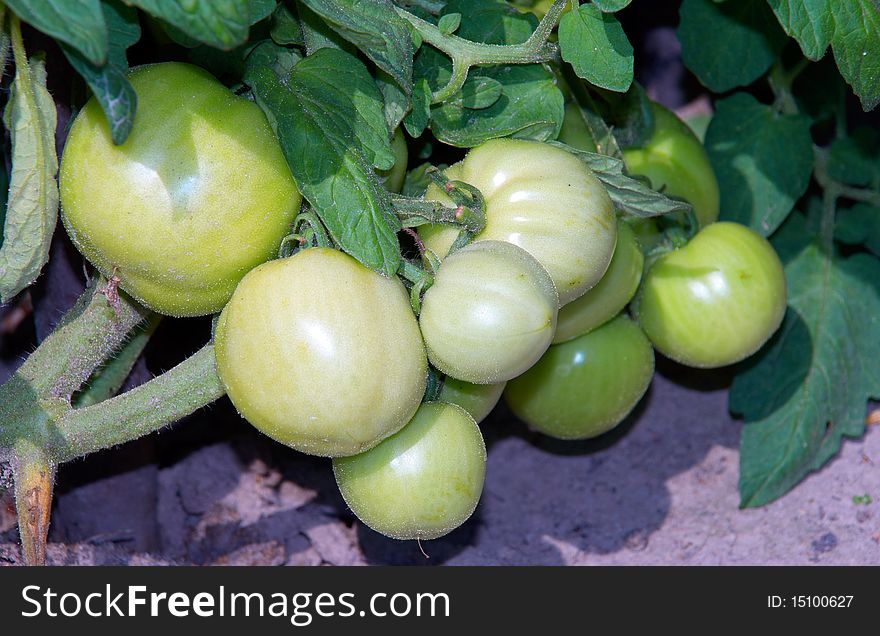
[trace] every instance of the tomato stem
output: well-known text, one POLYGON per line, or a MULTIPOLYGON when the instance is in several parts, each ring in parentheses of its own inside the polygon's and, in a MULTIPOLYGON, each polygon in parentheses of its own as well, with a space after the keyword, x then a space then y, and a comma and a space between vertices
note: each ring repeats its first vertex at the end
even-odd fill
POLYGON ((452 34, 445 34, 437 26, 398 7, 397 12, 406 19, 424 41, 449 56, 452 61, 452 74, 447 84, 432 95, 432 103, 439 103, 448 100, 460 90, 467 79, 470 68, 476 66, 506 64, 526 64, 546 62, 556 58, 558 46, 548 40, 559 19, 567 0, 555 0, 530 37, 522 44, 499 45, 474 42, 452 34))

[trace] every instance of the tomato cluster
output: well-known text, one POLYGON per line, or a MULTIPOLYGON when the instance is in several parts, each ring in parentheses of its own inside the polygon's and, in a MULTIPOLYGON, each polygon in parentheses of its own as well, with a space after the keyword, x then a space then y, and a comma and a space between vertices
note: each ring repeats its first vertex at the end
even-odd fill
MULTIPOLYGON (((654 348, 685 364, 704 368, 732 364, 757 350, 778 327, 785 309, 785 287, 780 261, 766 240, 741 225, 717 222, 717 187, 704 151, 674 115, 656 106, 654 134, 644 148, 627 151, 629 169, 648 175, 657 187, 693 201, 702 228, 685 246, 646 258, 629 218, 618 216, 603 185, 576 155, 559 146, 524 140, 498 139, 482 144, 446 170, 446 178, 480 190, 486 226, 467 241, 460 240, 461 227, 452 223, 421 226, 419 243, 439 264, 415 314, 405 282, 371 271, 349 255, 330 247, 312 247, 272 261, 302 202, 271 129, 257 105, 237 97, 201 70, 172 62, 137 69, 131 76, 139 101, 134 131, 125 143, 115 147, 94 100, 79 114, 70 132, 60 171, 64 222, 76 246, 105 275, 117 277, 120 287, 155 311, 182 317, 221 312, 214 335, 217 371, 234 406, 252 425, 280 442, 306 453, 332 458, 337 483, 349 507, 369 526, 391 537, 427 539, 443 535, 469 518, 480 498, 486 469, 486 451, 478 424, 504 395, 512 411, 533 429, 564 440, 597 437, 622 422, 646 392, 654 372, 654 348)), ((381 178, 389 189, 399 190, 405 172, 406 142, 399 132, 393 143, 399 163, 381 178)), ((431 185, 424 198, 450 205, 450 192, 431 185)))

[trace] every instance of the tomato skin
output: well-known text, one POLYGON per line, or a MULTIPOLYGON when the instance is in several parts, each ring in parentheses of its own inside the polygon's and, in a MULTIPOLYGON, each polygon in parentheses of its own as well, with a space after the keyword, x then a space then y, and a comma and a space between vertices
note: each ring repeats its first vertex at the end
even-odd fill
POLYGON ((139 99, 133 130, 124 144, 113 146, 106 120, 95 98, 89 101, 73 122, 63 153, 60 171, 62 218, 69 235, 81 253, 105 275, 120 278, 120 287, 150 309, 173 316, 194 316, 218 312, 228 300, 240 279, 251 269, 274 256, 302 201, 279 145, 263 113, 256 104, 236 96, 201 68, 173 62, 138 67, 129 76, 139 99))
POLYGON ((683 198, 692 204, 701 228, 718 220, 720 205, 720 197, 718 183, 707 154, 702 144, 691 129, 672 112, 659 104, 651 102, 654 119, 654 131, 643 147, 623 149, 623 157, 627 168, 631 173, 648 177, 653 188, 670 195, 683 198))
POLYGON ((218 372, 235 407, 251 424, 274 439, 303 452, 323 456, 353 455, 368 449, 404 426, 418 407, 426 387, 427 363, 422 340, 402 282, 374 273, 344 253, 328 248, 311 248, 284 259, 271 261, 252 270, 242 281, 222 314, 215 333, 215 348, 218 372))
POLYGON ((377 173, 387 189, 392 192, 399 193, 403 185, 406 175, 408 160, 408 149, 405 137, 401 128, 397 128, 391 140, 391 146, 392 152, 395 158, 395 163, 390 169, 377 171, 377 173))
POLYGON ((499 401, 506 386, 505 382, 494 384, 474 384, 455 379, 447 376, 444 380, 440 393, 437 397, 438 401, 457 405, 467 411, 478 425, 490 414, 499 401))
POLYGON ((395 539, 434 539, 446 534, 466 521, 474 511, 481 495, 485 477, 486 449, 480 430, 468 413, 458 406, 430 401, 422 405, 409 423, 399 432, 362 454, 333 460, 334 474, 344 500, 361 521, 374 530, 395 539))
POLYGON ((648 270, 633 306, 640 323, 655 347, 665 355, 688 366, 710 368, 729 365, 744 359, 759 349, 781 324, 786 308, 786 288, 781 261, 768 241, 747 227, 731 222, 718 222, 705 227, 686 246, 661 256, 648 270))
POLYGON ((535 430, 559 439, 585 439, 597 436, 613 428, 627 416, 646 392, 653 376, 654 358, 650 343, 636 323, 623 314, 578 338, 551 347, 538 363, 522 375, 509 382, 504 395, 513 413, 535 430))
POLYGON ((424 295, 419 321, 430 361, 437 369, 454 378, 477 384, 494 384, 508 380, 520 374, 537 361, 550 344, 556 327, 558 298, 550 276, 525 250, 509 243, 498 241, 480 241, 468 245, 448 256, 437 273, 433 284, 424 295))
POLYGON ((606 273, 596 286, 577 299, 560 309, 553 345, 578 337, 603 324, 618 314, 624 308, 634 295, 640 283, 644 262, 644 256, 637 242, 633 231, 626 221, 618 221, 618 242, 610 265, 606 273))
MULTIPOLYGON (((608 267, 615 246, 617 226, 612 202, 604 187, 587 167, 571 153, 548 144, 528 140, 494 139, 470 150, 463 161, 447 170, 447 177, 463 181, 479 189, 485 198, 486 226, 474 241, 489 240, 505 241, 522 247, 538 260, 549 272, 557 288, 561 306, 580 296, 597 283, 608 267)), ((451 226, 424 226, 418 231, 426 245, 441 257, 445 257, 459 230, 451 226)), ((433 184, 424 197, 450 204, 449 197, 433 184)))

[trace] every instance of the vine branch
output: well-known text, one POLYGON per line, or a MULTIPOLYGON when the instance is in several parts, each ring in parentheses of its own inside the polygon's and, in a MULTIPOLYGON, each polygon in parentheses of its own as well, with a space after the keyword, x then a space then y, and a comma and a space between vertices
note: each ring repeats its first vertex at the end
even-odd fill
POLYGON ((399 15, 408 21, 424 41, 449 56, 452 61, 452 74, 447 84, 432 95, 432 103, 438 103, 447 100, 460 90, 467 79, 470 68, 484 65, 540 63, 554 59, 558 51, 557 45, 548 40, 566 4, 566 0, 556 0, 541 21, 537 28, 526 41, 520 44, 500 45, 480 43, 468 40, 452 34, 445 34, 435 25, 401 8, 395 7, 399 15))

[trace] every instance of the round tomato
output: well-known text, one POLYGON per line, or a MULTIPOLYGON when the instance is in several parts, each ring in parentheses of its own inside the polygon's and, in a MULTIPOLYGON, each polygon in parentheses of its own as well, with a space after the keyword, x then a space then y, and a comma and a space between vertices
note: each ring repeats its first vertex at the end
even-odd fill
POLYGON ((419 321, 430 361, 437 369, 454 378, 477 384, 495 384, 517 376, 537 361, 550 344, 556 327, 558 298, 550 276, 532 256, 518 246, 499 241, 482 241, 470 244, 448 256, 438 270, 433 284, 424 295, 419 321))
POLYGON ((112 143, 107 121, 96 99, 91 99, 76 117, 65 145, 60 168, 60 187, 63 223, 79 251, 105 276, 118 276, 121 288, 151 309, 177 317, 215 313, 225 305, 241 278, 252 268, 275 256, 302 201, 270 125, 257 104, 235 95, 201 68, 179 63, 164 63, 139 67, 129 77, 138 99, 134 126, 126 142, 117 146, 112 143))
POLYGON ((471 415, 478 424, 482 422, 494 408, 500 399, 506 384, 505 382, 494 384, 475 384, 455 379, 447 376, 444 380, 437 401, 454 404, 463 408, 471 415))
MULTIPOLYGON (((480 190, 485 200, 486 226, 474 240, 500 240, 518 245, 534 256, 549 272, 557 289, 561 306, 580 296, 597 283, 608 267, 616 241, 616 222, 612 203, 605 189, 589 168, 568 151, 540 142, 509 139, 495 139, 471 150, 462 162, 446 171, 449 178, 464 181, 480 190)), ((426 246, 442 258, 446 255, 458 232, 457 228, 446 224, 418 228, 426 246)), ((448 197, 433 185, 425 195, 426 199, 450 203, 448 197)))
POLYGON ((539 362, 522 375, 507 384, 505 398, 513 413, 536 431, 561 439, 584 439, 598 436, 620 423, 644 395, 652 379, 654 368, 653 350, 648 340, 636 324, 623 314, 575 340, 552 346, 539 362))
POLYGON ((701 228, 718 220, 720 196, 717 180, 704 147, 691 129, 672 112, 659 104, 652 103, 654 122, 653 132, 643 147, 623 150, 623 157, 628 170, 632 173, 648 177, 653 188, 670 195, 683 198, 692 204, 701 228))
POLYGON ((486 450, 480 430, 468 413, 458 406, 436 402, 422 404, 411 421, 399 432, 362 454, 333 460, 334 473, 343 498, 358 518, 373 530, 397 539, 432 539, 445 535, 468 519, 475 509, 482 492, 486 465, 486 450))
POLYGON ((258 266, 243 279, 220 317, 215 336, 217 370, 235 407, 252 425, 280 442, 312 455, 343 456, 362 452, 400 429, 418 408, 426 386, 427 364, 423 343, 403 285, 398 279, 382 277, 343 253, 329 248, 314 248, 258 266))
POLYGON ((619 221, 617 246, 607 272, 596 286, 577 299, 560 309, 558 319, 556 333, 553 340, 554 344, 569 340, 588 332, 609 320, 619 313, 635 294, 640 282, 644 261, 644 256, 628 223, 624 221, 619 221))
POLYGON ((390 169, 378 171, 378 175, 388 190, 395 193, 400 192, 406 175, 408 158, 408 149, 402 129, 398 128, 391 140, 391 148, 395 158, 395 163, 390 169))
POLYGON ((780 325, 786 308, 786 285, 780 260, 768 241, 747 227, 732 222, 718 222, 704 228, 685 246, 661 256, 648 270, 634 304, 640 324, 656 348, 670 358, 689 366, 707 368, 724 366, 744 359, 761 347, 780 325))

